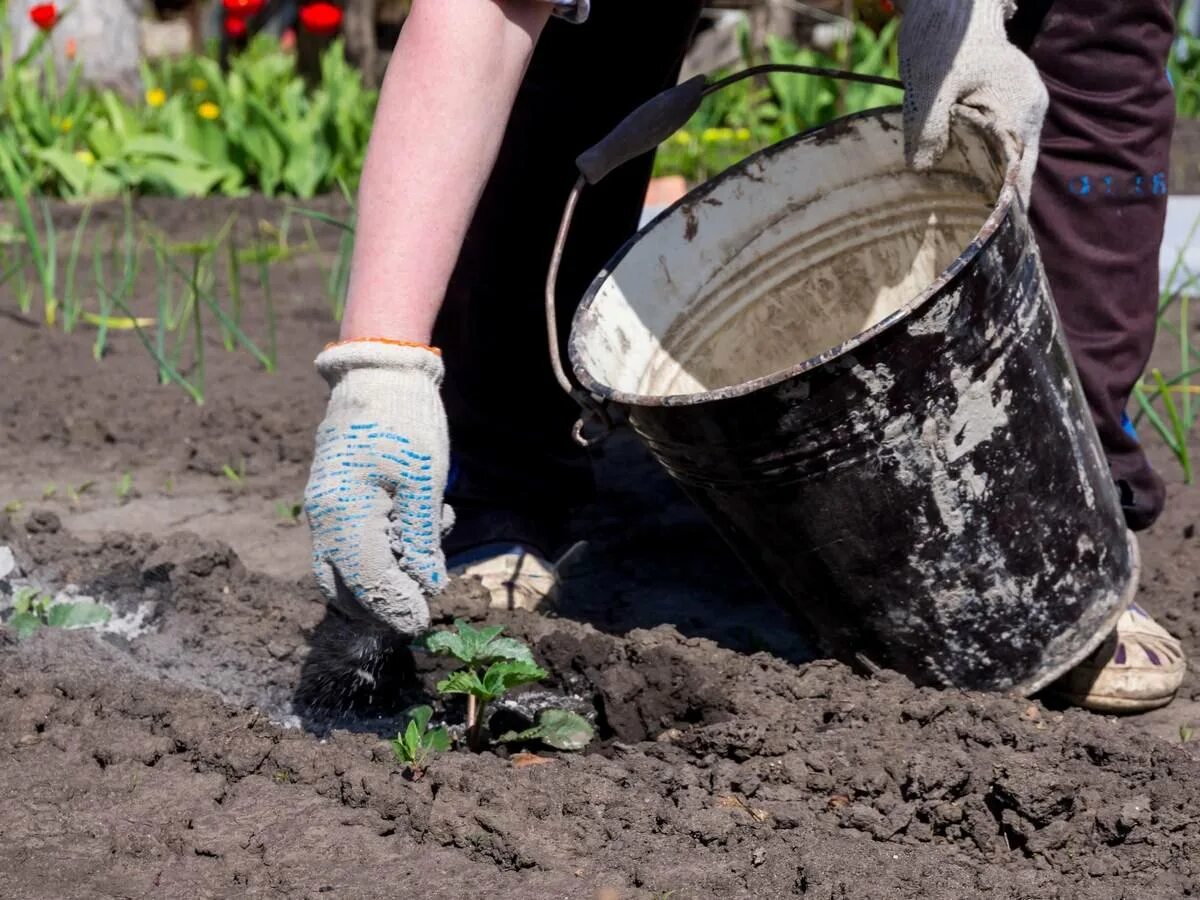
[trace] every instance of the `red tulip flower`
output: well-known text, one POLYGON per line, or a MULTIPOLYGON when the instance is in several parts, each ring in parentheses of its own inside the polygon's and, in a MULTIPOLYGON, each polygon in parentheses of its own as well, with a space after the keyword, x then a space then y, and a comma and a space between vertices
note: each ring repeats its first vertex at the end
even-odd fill
POLYGON ((55 3, 43 3, 31 7, 29 11, 29 16, 34 25, 43 31, 49 32, 54 26, 58 22, 59 14, 55 3))
POLYGON ((239 41, 245 38, 247 34, 247 25, 245 19, 233 16, 228 16, 224 22, 224 28, 226 36, 233 41, 239 41))
POLYGON ((229 16, 242 19, 247 19, 258 15, 262 10, 265 4, 265 0, 223 0, 223 7, 229 16))
POLYGON ((306 31, 319 36, 331 36, 336 34, 340 29, 342 23, 343 15, 341 8, 329 2, 314 2, 301 7, 299 14, 300 23, 306 31))

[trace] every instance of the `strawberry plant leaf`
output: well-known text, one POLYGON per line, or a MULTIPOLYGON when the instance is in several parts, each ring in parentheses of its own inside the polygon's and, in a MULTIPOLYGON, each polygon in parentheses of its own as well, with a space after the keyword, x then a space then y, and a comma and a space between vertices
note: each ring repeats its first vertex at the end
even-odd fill
POLYGON ((540 712, 538 724, 521 732, 508 731, 497 739, 502 743, 513 743, 537 740, 553 748, 565 751, 577 751, 585 748, 594 736, 594 730, 591 724, 583 717, 567 710, 557 709, 550 709, 540 712))
POLYGON ((533 662, 532 654, 528 646, 516 639, 504 637, 495 637, 484 648, 484 658, 476 661, 481 662, 493 662, 497 660, 509 660, 533 662))
POLYGON ((490 626, 478 629, 461 619, 455 621, 456 632, 447 631, 435 632, 424 639, 424 648, 435 654, 452 656, 468 665, 485 665, 498 660, 521 660, 532 662, 532 655, 528 647, 516 639, 500 637, 504 626, 490 626))
POLYGON ((424 743, 426 748, 434 752, 446 752, 450 750, 451 742, 447 728, 444 725, 426 732, 424 736, 424 743))
POLYGON ((43 623, 39 617, 29 612, 19 612, 11 617, 8 622, 8 627, 12 628, 19 640, 23 640, 31 636, 42 627, 43 623))
POLYGON ((459 671, 453 673, 445 679, 439 682, 436 687, 439 693, 448 694, 474 694, 478 696, 486 695, 486 689, 476 673, 472 671, 459 671))
POLYGON ((46 622, 49 626, 66 629, 81 628, 105 623, 111 618, 111 611, 105 607, 90 601, 80 601, 69 603, 58 603, 50 607, 47 614, 46 622))
POLYGON ((433 714, 432 708, 426 705, 415 707, 408 711, 410 719, 410 725, 415 724, 420 734, 426 731, 433 714))
POLYGON ((571 711, 560 709, 547 709, 540 714, 538 728, 541 732, 538 738, 548 745, 557 749, 567 751, 575 751, 583 749, 594 737, 594 728, 585 718, 571 711))
POLYGON ((549 674, 534 663, 521 660, 506 660, 494 663, 484 672, 481 685, 482 689, 481 698, 490 701, 502 696, 510 690, 518 686, 539 681, 549 674))

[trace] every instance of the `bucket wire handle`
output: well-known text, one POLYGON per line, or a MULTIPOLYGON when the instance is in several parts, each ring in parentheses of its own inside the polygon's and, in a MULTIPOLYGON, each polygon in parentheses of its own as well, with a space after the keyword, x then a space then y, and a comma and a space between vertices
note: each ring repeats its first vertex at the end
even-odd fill
POLYGON ((751 67, 710 83, 706 75, 698 75, 660 93, 629 114, 609 135, 576 158, 576 165, 580 173, 570 193, 553 249, 547 278, 545 299, 550 357, 555 376, 560 386, 581 408, 582 416, 574 426, 573 437, 581 446, 589 447, 601 442, 613 426, 606 402, 575 383, 565 369, 560 353, 556 303, 557 284, 566 242, 582 191, 586 185, 595 185, 620 166, 651 151, 685 125, 698 109, 706 96, 747 78, 770 72, 786 72, 904 89, 902 82, 894 79, 826 68, 787 64, 764 64, 751 67), (589 424, 597 429, 589 436, 589 424))

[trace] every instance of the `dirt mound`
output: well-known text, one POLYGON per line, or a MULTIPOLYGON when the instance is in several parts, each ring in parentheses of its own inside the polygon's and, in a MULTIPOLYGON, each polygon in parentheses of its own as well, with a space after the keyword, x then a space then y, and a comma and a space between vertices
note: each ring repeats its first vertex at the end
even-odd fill
MULTIPOLYGON (((676 891, 675 896, 1119 896, 1136 887, 1173 897, 1200 889, 1191 859, 1200 847, 1200 764, 1180 748, 1122 730, 1110 720, 1009 698, 918 689, 892 673, 866 680, 834 662, 793 665, 765 653, 741 654, 663 626, 617 637, 569 620, 487 611, 479 592, 463 584, 445 599, 438 616, 488 617, 530 642, 559 687, 588 697, 596 708, 601 740, 591 753, 520 769, 502 752, 442 756, 419 783, 405 779, 378 733, 389 722, 381 715, 341 728, 285 728, 323 609, 310 592, 247 572, 229 548, 181 535, 162 542, 116 536, 96 546, 77 542, 44 515, 2 531, 23 570, 77 584, 79 591, 114 605, 153 602, 152 633, 136 637, 50 632, 0 647, 0 782, 8 839, 0 853, 13 896, 229 896, 262 893, 391 896, 410 876, 432 896, 547 896, 613 887, 633 896, 676 891)), ((427 660, 377 688, 397 711, 429 687, 436 673, 427 660)))

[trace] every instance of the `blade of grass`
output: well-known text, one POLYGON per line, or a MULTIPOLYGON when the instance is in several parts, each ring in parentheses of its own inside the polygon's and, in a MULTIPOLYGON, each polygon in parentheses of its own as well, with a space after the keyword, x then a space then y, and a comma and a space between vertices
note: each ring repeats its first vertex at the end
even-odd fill
MULTIPOLYGON (((228 253, 228 278, 232 316, 234 323, 240 326, 242 309, 240 261, 237 247, 234 241, 229 241, 226 245, 228 253)), ((231 330, 222 328, 222 335, 225 348, 227 352, 232 352, 236 346, 235 338, 231 330)))
POLYGON ((288 209, 299 215, 337 228, 352 234, 355 232, 355 223, 341 220, 319 211, 292 207, 288 209))
MULTIPOLYGON (((0 173, 17 212, 17 217, 25 236, 26 244, 41 282, 44 297, 51 297, 53 293, 53 276, 49 274, 40 233, 35 225, 23 183, 16 170, 16 165, 7 144, 0 141, 0 173)), ((21 298, 21 311, 27 315, 32 294, 30 292, 21 298)))
MULTIPOLYGON (((1189 311, 1189 298, 1185 293, 1180 300, 1180 370, 1184 375, 1185 384, 1190 384, 1190 377, 1187 373, 1189 368, 1191 346, 1188 336, 1188 331, 1190 326, 1189 311)), ((1183 398, 1183 409, 1182 416, 1186 427, 1189 432, 1194 423, 1190 392, 1185 390, 1183 398)))
POLYGON ((259 266, 260 285, 263 291, 266 309, 268 332, 268 353, 269 361, 266 366, 268 372, 274 372, 277 364, 277 346, 275 313, 270 281, 269 262, 265 259, 260 259, 259 266))
POLYGON ((1178 457, 1179 451, 1174 439, 1172 430, 1165 423, 1154 409, 1144 390, 1139 386, 1134 389, 1134 397, 1138 403, 1142 412, 1171 451, 1178 457))
MULTIPOLYGON (((156 305, 157 313, 155 325, 154 356, 159 360, 166 360, 166 334, 170 309, 170 277, 167 273, 163 257, 164 250, 156 245, 154 250, 156 278, 156 305)), ((159 384, 166 384, 170 379, 164 363, 159 363, 159 384)))
POLYGON ((43 196, 37 194, 37 198, 45 227, 46 270, 43 276, 44 306, 44 313, 46 324, 52 327, 56 324, 58 304, 56 293, 57 263, 57 234, 48 203, 43 196))
POLYGON ((111 313, 109 302, 110 295, 106 283, 106 277, 104 272, 103 251, 99 243, 94 246, 93 257, 94 273, 97 290, 97 295, 101 321, 97 329, 97 333, 93 346, 93 357, 98 361, 102 359, 104 354, 108 330, 106 323, 111 313))
MULTIPOLYGON (((198 302, 193 307, 194 364, 197 375, 195 382, 202 396, 205 390, 206 381, 205 376, 204 339, 202 309, 198 302)), ((201 257, 196 257, 195 276, 198 282, 200 277, 201 263, 201 257)))
POLYGON ((82 249, 82 241, 90 216, 92 207, 89 202, 84 208, 74 234, 66 266, 63 305, 63 330, 69 333, 73 330, 79 318, 81 303, 75 288, 77 262, 82 249))
MULTIPOLYGON (((230 319, 228 315, 212 297, 192 280, 191 285, 193 290, 189 295, 189 304, 195 301, 202 302, 210 308, 222 325, 230 329, 240 344, 248 350, 269 371, 273 371, 274 367, 268 356, 245 333, 239 326, 230 319)), ((168 256, 167 261, 169 268, 173 269, 182 279, 189 282, 189 277, 179 264, 168 256)), ((157 242, 157 238, 151 237, 152 242, 157 242)))
POLYGON ((331 270, 328 283, 328 290, 334 319, 339 322, 343 319, 354 247, 354 233, 344 233, 340 236, 338 249, 333 268, 331 270))
POLYGON ((1176 454, 1183 468, 1185 481, 1189 485, 1193 483, 1193 475, 1188 444, 1188 430, 1184 425, 1174 399, 1168 391, 1164 378, 1158 369, 1153 369, 1153 375, 1161 393, 1161 397, 1169 419, 1175 438, 1176 454))
POLYGON ((155 360, 161 372, 165 372, 170 380, 184 389, 198 406, 204 404, 204 394, 194 386, 185 378, 161 355, 157 352, 154 346, 127 306, 116 297, 108 297, 129 319, 135 323, 133 329, 147 350, 155 360))

